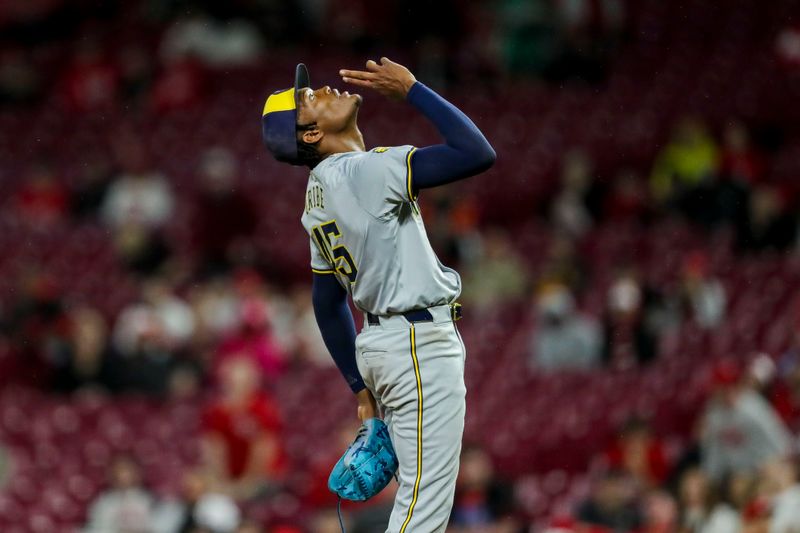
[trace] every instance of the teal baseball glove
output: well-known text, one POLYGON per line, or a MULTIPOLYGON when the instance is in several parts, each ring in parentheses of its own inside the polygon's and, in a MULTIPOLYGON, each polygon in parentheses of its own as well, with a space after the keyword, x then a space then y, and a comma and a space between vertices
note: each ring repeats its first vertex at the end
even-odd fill
POLYGON ((377 494, 387 485, 398 469, 398 461, 389 434, 388 428, 384 422, 376 417, 365 421, 359 430, 355 439, 334 467, 329 477, 328 484, 329 489, 343 499, 355 501, 365 501, 377 494))

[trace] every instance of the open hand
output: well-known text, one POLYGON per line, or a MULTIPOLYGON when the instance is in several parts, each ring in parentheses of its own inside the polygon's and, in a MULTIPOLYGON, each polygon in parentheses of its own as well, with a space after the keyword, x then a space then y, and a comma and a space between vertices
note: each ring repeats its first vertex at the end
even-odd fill
POLYGON ((372 89, 387 97, 397 100, 405 99, 408 92, 416 81, 414 75, 405 67, 382 56, 379 64, 372 60, 366 62, 366 71, 340 69, 339 73, 345 83, 372 89))

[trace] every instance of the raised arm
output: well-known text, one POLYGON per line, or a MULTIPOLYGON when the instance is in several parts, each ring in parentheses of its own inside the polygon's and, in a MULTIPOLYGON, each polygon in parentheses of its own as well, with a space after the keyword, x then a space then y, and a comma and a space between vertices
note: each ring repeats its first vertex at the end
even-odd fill
POLYGON ((373 89, 386 96, 395 99, 405 99, 430 120, 444 138, 445 144, 424 147, 415 151, 411 159, 413 187, 417 189, 439 186, 480 173, 491 167, 496 158, 495 151, 474 123, 461 111, 432 90, 416 80, 408 69, 386 58, 381 58, 380 64, 370 60, 366 65, 367 71, 340 70, 340 74, 346 83, 373 89))

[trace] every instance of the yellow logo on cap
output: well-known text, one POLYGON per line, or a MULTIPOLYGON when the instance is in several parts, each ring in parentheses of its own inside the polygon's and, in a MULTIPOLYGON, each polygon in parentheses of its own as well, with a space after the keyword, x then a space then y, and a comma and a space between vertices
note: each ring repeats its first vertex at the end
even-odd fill
POLYGON ((267 99, 263 109, 262 116, 266 115, 273 112, 287 111, 296 109, 295 94, 294 87, 271 95, 267 99))

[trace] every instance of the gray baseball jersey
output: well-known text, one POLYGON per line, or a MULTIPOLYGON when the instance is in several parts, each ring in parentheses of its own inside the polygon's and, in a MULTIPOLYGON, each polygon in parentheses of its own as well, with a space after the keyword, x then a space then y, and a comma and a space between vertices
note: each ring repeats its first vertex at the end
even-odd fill
POLYGON ((457 272, 441 264, 429 242, 411 184, 411 156, 415 148, 407 146, 377 148, 367 152, 350 152, 329 156, 311 171, 306 192, 306 202, 302 222, 310 237, 311 267, 314 272, 335 275, 342 286, 346 288, 358 309, 378 316, 451 303, 460 295, 461 281, 457 272))

